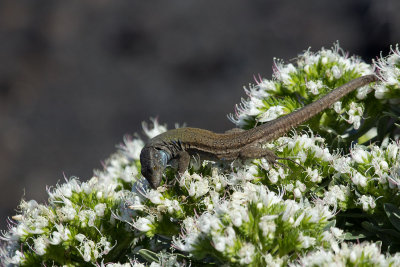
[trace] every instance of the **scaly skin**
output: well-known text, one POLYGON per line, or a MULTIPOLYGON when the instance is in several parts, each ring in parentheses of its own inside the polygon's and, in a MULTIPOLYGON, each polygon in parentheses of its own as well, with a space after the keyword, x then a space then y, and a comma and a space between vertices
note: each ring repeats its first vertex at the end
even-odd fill
POLYGON ((176 159, 178 163, 178 174, 184 173, 188 166, 192 155, 200 155, 201 159, 218 160, 227 160, 261 158, 266 158, 270 163, 274 163, 277 158, 273 152, 263 147, 265 143, 273 140, 281 136, 293 128, 306 121, 327 108, 344 96, 358 88, 378 80, 375 75, 367 75, 353 80, 341 86, 314 102, 289 114, 249 130, 234 129, 225 133, 221 134, 202 129, 194 128, 182 128, 170 130, 151 139, 141 151, 140 159, 142 167, 142 174, 148 181, 153 188, 157 188, 161 182, 162 175, 165 168, 171 161, 176 159))

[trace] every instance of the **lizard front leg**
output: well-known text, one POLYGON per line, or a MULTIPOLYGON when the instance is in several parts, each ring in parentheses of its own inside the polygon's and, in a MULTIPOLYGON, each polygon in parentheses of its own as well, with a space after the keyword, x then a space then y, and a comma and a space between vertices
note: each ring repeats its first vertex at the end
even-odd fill
POLYGON ((186 151, 180 151, 168 162, 169 164, 169 166, 176 170, 177 170, 177 174, 175 177, 173 184, 180 179, 187 169, 188 169, 190 161, 190 154, 186 151))
POLYGON ((190 154, 186 151, 179 151, 176 157, 178 166, 178 172, 179 174, 183 174, 187 169, 189 167, 190 159, 190 154))
POLYGON ((190 161, 190 154, 186 151, 179 151, 177 155, 176 156, 177 163, 178 177, 180 178, 187 169, 188 169, 190 161))

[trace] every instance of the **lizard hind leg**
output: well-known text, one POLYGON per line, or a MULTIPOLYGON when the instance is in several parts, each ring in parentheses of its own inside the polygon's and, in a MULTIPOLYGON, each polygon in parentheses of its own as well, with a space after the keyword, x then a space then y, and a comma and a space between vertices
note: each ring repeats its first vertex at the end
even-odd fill
POLYGON ((305 168, 295 161, 293 160, 294 159, 277 157, 273 151, 269 149, 264 147, 263 145, 259 143, 254 143, 256 144, 251 144, 244 147, 240 153, 239 158, 244 159, 265 158, 268 162, 269 164, 274 165, 278 165, 284 168, 291 170, 291 168, 287 165, 283 163, 278 161, 279 160, 285 160, 290 161, 295 164, 301 167, 305 170, 305 168))
MULTIPOLYGON (((294 160, 290 158, 277 157, 276 159, 279 160, 286 160, 291 162, 302 168, 305 172, 306 168, 294 160)), ((278 163, 281 164, 282 164, 286 167, 290 169, 290 167, 282 163, 278 163)))
POLYGON ((273 151, 265 147, 260 143, 251 143, 251 144, 244 146, 241 150, 239 154, 239 158, 243 159, 247 159, 264 158, 271 164, 276 164, 277 162, 277 158, 278 158, 273 151))

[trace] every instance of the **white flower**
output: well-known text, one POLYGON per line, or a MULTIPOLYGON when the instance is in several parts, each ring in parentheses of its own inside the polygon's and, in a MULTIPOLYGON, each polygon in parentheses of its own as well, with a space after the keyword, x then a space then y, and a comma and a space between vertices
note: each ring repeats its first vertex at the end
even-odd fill
POLYGON ((48 191, 50 197, 50 201, 54 201, 57 199, 61 199, 70 198, 74 192, 78 193, 82 191, 80 184, 80 182, 76 179, 78 178, 72 178, 69 180, 65 179, 67 182, 61 185, 57 185, 57 187, 51 192, 49 188, 48 191))
POLYGON ((69 229, 60 224, 54 226, 57 228, 57 231, 53 231, 51 236, 49 237, 48 242, 53 245, 57 245, 61 243, 63 241, 69 240, 71 234, 69 229))
POLYGON ((294 187, 295 186, 291 183, 287 184, 285 187, 286 191, 291 192, 293 191, 294 187))
POLYGON ((129 136, 125 136, 124 139, 124 146, 121 146, 123 152, 126 156, 135 160, 139 160, 141 151, 144 146, 144 142, 140 139, 134 139, 132 140, 129 136))
POLYGON ((274 219, 278 217, 277 215, 267 215, 260 218, 259 226, 262 231, 263 235, 263 236, 268 238, 273 239, 275 233, 276 227, 276 223, 275 225, 274 219))
POLYGON ((244 243, 240 250, 239 249, 238 255, 240 258, 240 264, 250 264, 252 261, 255 251, 255 246, 250 243, 244 243))
POLYGON ((284 212, 283 211, 282 220, 284 221, 288 221, 291 219, 293 219, 293 217, 295 214, 300 208, 299 204, 292 200, 286 200, 285 202, 286 208, 284 212))
MULTIPOLYGON (((95 254, 94 248, 95 248, 95 243, 92 241, 87 239, 83 241, 79 247, 78 250, 82 256, 84 260, 84 261, 89 262, 91 259, 91 255, 92 253, 95 254)), ((96 255, 93 256, 96 258, 97 258, 96 255)))
POLYGON ((370 156, 370 153, 368 152, 360 146, 357 145, 356 147, 355 145, 351 151, 351 155, 353 160, 358 163, 366 163, 368 160, 370 156))
POLYGON ((146 135, 150 138, 152 138, 158 135, 167 131, 167 129, 165 125, 161 125, 159 124, 157 119, 152 118, 149 120, 151 120, 153 124, 153 128, 149 128, 147 123, 146 122, 142 122, 142 127, 146 135))
POLYGON ((306 212, 303 212, 299 215, 301 216, 298 216, 296 220, 293 224, 293 227, 298 227, 303 220, 306 214, 304 213, 306 212))
POLYGON ((274 77, 279 80, 284 84, 288 86, 292 84, 293 84, 293 79, 292 81, 291 75, 295 75, 297 72, 297 71, 293 64, 288 64, 284 65, 281 61, 274 58, 274 77))
POLYGON ((354 130, 355 128, 356 130, 359 129, 359 128, 361 124, 361 116, 354 116, 353 121, 354 130))
POLYGON ((392 88, 399 89, 400 87, 400 70, 399 66, 400 58, 400 52, 397 44, 395 48, 391 47, 391 54, 385 58, 381 57, 378 61, 374 61, 375 67, 379 70, 380 76, 382 83, 376 83, 374 87, 375 87, 375 97, 379 99, 387 98, 386 94, 389 90, 388 86, 392 88))
POLYGON ((105 205, 107 204, 101 203, 97 204, 94 208, 94 210, 97 216, 102 217, 104 216, 104 212, 107 206, 105 205))
POLYGON ((346 201, 346 200, 350 193, 349 190, 349 188, 343 185, 335 185, 331 187, 330 187, 328 192, 327 190, 324 194, 323 202, 329 205, 336 206, 337 204, 337 200, 339 200, 343 202, 346 201))
POLYGON ((283 170, 280 166, 278 170, 272 169, 269 170, 269 174, 268 177, 271 182, 272 183, 274 184, 278 182, 279 178, 285 179, 286 175, 283 170))
POLYGON ((310 65, 306 64, 308 65, 305 65, 303 69, 304 69, 304 71, 308 74, 310 74, 310 65))
POLYGON ((307 159, 307 154, 303 151, 305 150, 301 150, 297 155, 297 158, 301 161, 299 162, 304 163, 307 159))
POLYGON ((198 198, 206 194, 209 190, 208 180, 206 179, 201 179, 195 182, 191 182, 189 188, 189 195, 191 196, 195 196, 193 197, 198 198))
POLYGON ((95 188, 95 185, 97 185, 99 181, 98 177, 93 176, 89 181, 85 182, 82 183, 81 186, 82 191, 86 194, 90 194, 95 188))
POLYGON ((182 211, 182 208, 180 206, 178 201, 176 200, 165 199, 163 204, 158 206, 157 208, 159 211, 163 211, 166 210, 171 214, 175 211, 182 211))
POLYGON ((240 211, 236 210, 234 210, 230 213, 231 221, 232 219, 232 224, 237 227, 240 227, 241 226, 243 221, 242 218, 240 211))
POLYGON ((342 238, 343 236, 344 231, 343 230, 336 227, 331 227, 330 230, 333 235, 337 238, 342 238))
POLYGON ((342 102, 340 101, 338 101, 334 103, 333 106, 334 111, 339 114, 342 113, 342 102))
POLYGON ((342 75, 342 72, 337 65, 334 65, 331 69, 331 71, 333 75, 333 76, 335 79, 339 79, 342 75))
POLYGON ((58 232, 54 231, 50 237, 48 241, 49 243, 53 245, 57 245, 61 243, 62 239, 61 241, 61 234, 58 232))
POLYGON ((394 142, 392 142, 387 146, 386 151, 389 159, 394 160, 396 160, 397 157, 399 152, 399 144, 394 142))
POLYGON ((93 210, 81 210, 78 214, 79 219, 82 227, 86 227, 86 220, 88 226, 92 227, 94 226, 94 222, 96 218, 96 214, 95 213, 93 210))
POLYGON ((311 177, 310 178, 310 181, 314 183, 320 183, 322 179, 322 176, 319 174, 317 169, 314 169, 314 170, 309 167, 308 166, 306 170, 307 176, 311 177))
POLYGON ((175 236, 172 237, 172 243, 174 247, 182 251, 190 252, 191 251, 195 249, 194 244, 197 239, 197 235, 198 234, 194 235, 191 233, 185 236, 185 239, 178 238, 175 236))
POLYGON ((236 239, 236 235, 235 230, 231 227, 230 226, 226 228, 225 232, 226 240, 225 239, 226 245, 228 245, 229 247, 233 247, 235 244, 236 239))
POLYGON ((308 207, 306 208, 307 216, 309 220, 309 222, 317 223, 322 221, 326 221, 333 217, 334 216, 332 212, 330 211, 328 206, 323 204, 322 202, 317 202, 315 206, 313 207, 308 207))
POLYGON ((279 106, 273 106, 268 109, 258 117, 258 121, 263 122, 274 120, 282 115, 286 114, 285 113, 284 108, 285 107, 277 105, 279 106))
POLYGON ((358 203, 361 204, 364 211, 369 211, 367 210, 373 209, 377 206, 376 205, 375 201, 372 196, 369 196, 363 195, 359 198, 358 203))
POLYGON ((102 265, 98 267, 144 267, 146 266, 140 263, 135 262, 133 263, 127 263, 123 264, 115 263, 107 263, 105 266, 102 262, 102 265))
POLYGON ((31 227, 33 231, 41 231, 41 230, 49 225, 49 219, 43 216, 37 215, 36 216, 32 216, 32 221, 30 221, 31 227))
POLYGON ((388 171, 389 166, 387 162, 388 161, 383 160, 379 162, 380 166, 381 169, 386 171, 387 169, 388 171))
POLYGON ((18 250, 16 250, 15 253, 15 255, 11 258, 9 263, 11 264, 20 265, 24 262, 23 261, 25 258, 24 254, 18 250))
POLYGON ((83 234, 79 233, 80 234, 75 235, 75 239, 80 242, 83 242, 86 238, 87 237, 83 234))
POLYGON ((76 215, 77 214, 75 209, 70 205, 66 205, 56 210, 58 218, 61 220, 59 221, 65 222, 70 221, 74 219, 76 215))
POLYGON ((40 236, 39 238, 33 239, 35 252, 39 255, 44 255, 46 252, 47 242, 45 238, 40 236))
POLYGON ((389 90, 385 85, 381 84, 377 84, 374 86, 375 92, 375 94, 374 94, 377 99, 383 99, 387 97, 387 92, 388 94, 389 90))
POLYGON ((299 66, 316 65, 320 64, 326 65, 329 63, 333 63, 333 67, 327 70, 327 76, 331 79, 335 78, 336 79, 340 78, 344 72, 353 71, 360 74, 360 75, 364 75, 372 73, 372 68, 367 64, 361 61, 360 58, 352 56, 353 57, 348 57, 346 53, 340 48, 338 43, 335 43, 331 49, 327 49, 323 48, 320 50, 314 53, 308 50, 301 56, 299 62, 299 66))
POLYGON ((137 229, 142 232, 146 232, 150 230, 151 230, 152 220, 144 217, 140 217, 140 218, 135 221, 137 222, 134 222, 133 226, 137 229))
MULTIPOLYGON (((330 152, 328 148, 323 148, 325 149, 318 150, 320 151, 319 156, 320 156, 319 158, 323 161, 328 162, 333 160, 333 156, 330 152)), ((316 147, 318 147, 317 145, 316 147)))
POLYGON ((342 243, 340 249, 339 246, 336 250, 330 251, 318 249, 302 257, 295 263, 290 264, 290 266, 347 266, 350 264, 356 266, 398 266, 394 264, 399 258, 400 254, 398 253, 392 256, 389 253, 386 257, 380 252, 380 248, 376 244, 364 242, 360 244, 352 244, 342 243))
POLYGON ((303 135, 295 137, 295 141, 298 145, 304 149, 308 149, 313 147, 314 145, 314 140, 306 135, 307 134, 303 134, 303 135))
POLYGON ((358 129, 361 123, 361 117, 363 113, 363 108, 357 104, 353 102, 351 103, 350 104, 350 108, 347 112, 348 116, 349 115, 348 119, 344 119, 350 124, 353 124, 354 129, 358 129))
POLYGON ((198 220, 199 225, 198 225, 201 232, 205 233, 209 233, 212 230, 217 230, 221 228, 222 224, 218 218, 206 212, 207 213, 203 213, 198 220))
POLYGON ((357 172, 353 175, 352 180, 355 185, 360 185, 361 187, 365 187, 367 184, 367 178, 358 172, 357 172))
POLYGON ((215 249, 218 251, 223 252, 225 250, 226 242, 226 238, 223 236, 218 235, 214 235, 212 238, 212 240, 214 244, 215 249))
POLYGON ((313 81, 312 80, 307 82, 306 81, 306 86, 310 91, 313 95, 317 95, 319 94, 319 90, 324 86, 321 80, 313 81))
POLYGON ((242 100, 243 106, 242 104, 243 111, 246 111, 247 115, 250 116, 255 116, 259 114, 262 107, 264 107, 263 101, 261 99, 253 97, 251 102, 244 102, 246 101, 242 100), (245 104, 246 103, 246 106, 245 104))
POLYGON ((300 189, 299 190, 302 192, 305 192, 306 188, 306 185, 300 181, 298 179, 296 182, 296 187, 300 189))
POLYGON ((293 192, 294 193, 294 197, 297 198, 301 198, 302 196, 302 194, 299 188, 295 188, 293 192))
POLYGON ((332 163, 333 167, 337 172, 342 173, 350 173, 351 169, 350 165, 349 165, 351 161, 350 158, 345 157, 341 157, 337 156, 336 159, 334 159, 332 163))
POLYGON ((153 203, 156 204, 161 204, 162 202, 162 198, 163 198, 162 194, 158 191, 153 189, 150 189, 145 196, 147 198, 153 203))
POLYGON ((372 87, 368 85, 366 86, 365 86, 358 88, 356 92, 358 93, 356 95, 357 99, 362 100, 366 98, 368 94, 372 91, 372 87))
POLYGON ((300 246, 303 248, 308 248, 314 245, 316 241, 316 239, 312 237, 308 236, 304 236, 303 233, 300 232, 299 236, 298 237, 298 241, 300 242, 300 246))
MULTIPOLYGON (((261 90, 257 91, 259 92, 268 91, 275 91, 277 90, 276 85, 274 81, 266 80, 268 79, 263 79, 261 83, 258 84, 258 85, 261 90)), ((267 97, 270 95, 267 93, 262 93, 264 94, 259 95, 259 97, 267 97)))

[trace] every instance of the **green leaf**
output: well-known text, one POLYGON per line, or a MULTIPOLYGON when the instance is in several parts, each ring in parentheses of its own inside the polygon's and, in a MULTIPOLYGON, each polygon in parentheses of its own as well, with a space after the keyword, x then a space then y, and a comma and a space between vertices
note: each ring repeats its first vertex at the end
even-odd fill
POLYGON ((337 215, 337 217, 348 218, 366 218, 370 216, 368 214, 352 212, 344 212, 342 213, 337 215))
POLYGON ((138 252, 141 257, 142 257, 147 261, 150 263, 152 262, 156 262, 159 263, 159 259, 156 253, 152 251, 146 249, 142 249, 138 252))
POLYGON ((400 231, 400 209, 398 208, 394 205, 390 203, 385 203, 384 205, 384 209, 392 225, 399 231, 400 231))
POLYGON ((332 227, 335 227, 336 223, 336 220, 334 220, 330 221, 324 228, 324 231, 328 230, 332 227))
POLYGON ((387 126, 389 123, 390 118, 386 116, 381 116, 378 120, 377 127, 377 131, 378 137, 377 135, 378 140, 383 140, 385 136, 387 133, 387 126))
POLYGON ((361 224, 363 228, 371 232, 375 233, 383 238, 382 234, 383 234, 389 239, 393 242, 393 240, 397 240, 396 241, 395 243, 398 243, 397 239, 398 240, 400 240, 400 233, 392 229, 385 229, 378 227, 375 225, 369 222, 368 222, 365 221, 361 224))
POLYGON ((348 232, 344 234, 344 240, 355 240, 362 239, 367 237, 367 235, 360 231, 357 235, 357 233, 352 233, 348 232))

